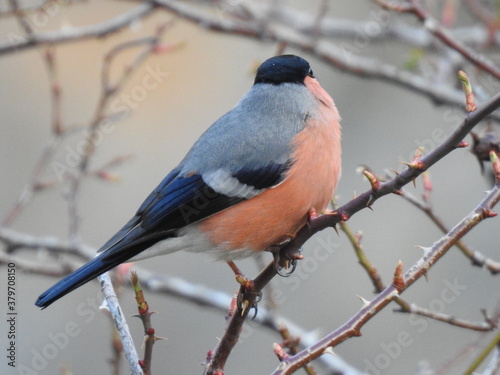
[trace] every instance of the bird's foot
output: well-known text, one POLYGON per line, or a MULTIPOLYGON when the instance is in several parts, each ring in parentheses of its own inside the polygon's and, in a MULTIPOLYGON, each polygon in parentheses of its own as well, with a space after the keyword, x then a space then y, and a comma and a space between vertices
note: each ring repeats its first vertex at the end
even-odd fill
POLYGON ((282 251, 283 247, 295 238, 295 235, 287 235, 284 240, 283 240, 277 244, 270 247, 267 249, 273 254, 274 264, 275 268, 278 274, 283 277, 287 277, 291 275, 294 271, 296 267, 297 261, 304 258, 301 253, 301 249, 286 252, 282 251))

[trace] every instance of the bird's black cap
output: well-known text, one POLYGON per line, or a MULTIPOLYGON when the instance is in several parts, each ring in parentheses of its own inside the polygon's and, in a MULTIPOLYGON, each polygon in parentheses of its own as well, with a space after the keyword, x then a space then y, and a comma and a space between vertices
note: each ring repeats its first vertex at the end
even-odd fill
POLYGON ((309 76, 314 77, 309 64, 305 59, 295 55, 282 55, 270 58, 261 64, 257 71, 254 84, 265 83, 276 85, 284 83, 294 83, 303 84, 306 77, 309 76))

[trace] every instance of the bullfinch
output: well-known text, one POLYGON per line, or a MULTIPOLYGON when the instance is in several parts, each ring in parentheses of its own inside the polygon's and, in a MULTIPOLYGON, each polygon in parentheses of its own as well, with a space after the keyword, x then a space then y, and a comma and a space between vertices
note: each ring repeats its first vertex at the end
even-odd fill
POLYGON ((177 167, 171 171, 146 199, 132 218, 100 248, 96 257, 57 283, 38 297, 36 305, 43 308, 101 274, 122 263, 183 250, 212 253, 217 259, 232 260, 265 250, 290 240, 306 223, 311 212, 323 212, 334 194, 341 171, 341 152, 339 114, 331 97, 318 83, 308 62, 302 58, 294 55, 281 55, 266 60, 258 68, 253 86, 235 106, 203 133, 177 167))

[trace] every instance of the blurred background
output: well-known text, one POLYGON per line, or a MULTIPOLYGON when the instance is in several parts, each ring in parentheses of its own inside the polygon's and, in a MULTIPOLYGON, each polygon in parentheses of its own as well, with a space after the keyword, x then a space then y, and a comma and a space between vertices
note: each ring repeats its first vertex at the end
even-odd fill
MULTIPOLYGON (((147 195, 181 159, 204 130, 231 108, 252 85, 256 65, 279 52, 299 54, 310 62, 316 77, 335 100, 343 121, 343 172, 336 198, 339 206, 370 187, 367 180, 355 170, 365 164, 380 175, 403 168, 401 161, 410 161, 419 145, 430 151, 459 125, 464 116, 463 105, 437 105, 425 92, 358 69, 340 69, 320 53, 331 45, 342 49, 347 62, 360 60, 377 67, 391 65, 410 77, 423 80, 425 89, 440 91, 444 97, 462 98, 456 73, 460 67, 470 73, 479 104, 500 89, 499 81, 480 71, 432 37, 413 16, 388 12, 372 1, 279 1, 270 3, 306 16, 322 18, 332 30, 332 36, 309 34, 315 49, 299 48, 303 36, 288 33, 291 26, 277 26, 273 30, 300 42, 280 45, 263 25, 261 38, 216 32, 160 7, 108 36, 52 44, 50 50, 60 91, 62 125, 69 130, 59 140, 39 179, 49 185, 33 194, 26 206, 7 224, 10 229, 37 237, 50 237, 66 243, 76 238, 70 227, 68 205, 69 183, 58 179, 61 166, 65 166, 86 137, 102 93, 101 75, 106 54, 124 42, 154 36, 159 26, 172 21, 161 38, 164 51, 148 55, 108 105, 105 114, 120 118, 103 129, 88 170, 104 172, 82 178, 76 201, 78 230, 76 240, 97 249, 129 219, 147 195), (406 31, 407 39, 387 32, 393 28, 406 31)), ((39 275, 17 268, 17 369, 10 368, 2 354, 2 374, 111 373, 112 325, 109 318, 95 309, 100 295, 98 281, 83 286, 43 312, 34 306, 36 297, 60 278, 39 275)), ((29 180, 53 135, 51 82, 47 66, 47 43, 36 47, 0 51, 0 217, 5 219, 29 180)), ((457 374, 464 371, 495 334, 460 329, 441 322, 394 312, 390 305, 362 328, 363 337, 350 339, 333 349, 337 355, 361 372, 372 374, 457 374)), ((357 295, 371 300, 374 288, 344 234, 325 229, 304 245, 304 259, 290 278, 274 278, 270 287, 277 295, 275 312, 319 338, 332 331, 357 312, 362 305, 357 295)), ((152 373, 201 374, 207 351, 215 346, 225 327, 225 312, 177 298, 145 292, 151 308, 160 312, 152 317, 157 334, 169 339, 155 344, 152 373)), ((397 261, 402 260, 405 271, 421 257, 421 250, 415 246, 429 246, 443 235, 422 212, 394 194, 377 201, 372 210, 363 210, 347 221, 353 232, 361 231, 364 250, 386 283, 390 283, 397 261)), ((455 247, 403 296, 416 305, 474 322, 482 321, 481 307, 498 314, 499 281, 486 270, 476 267, 455 247)), ((41 6, 23 17, 33 33, 68 33, 81 26, 99 24, 138 7, 142 2, 108 1, 46 1, 20 2, 2 2, 0 25, 1 46, 22 42, 27 28, 9 11, 15 3, 21 8, 41 6)), ((478 204, 492 184, 487 172, 482 176, 477 159, 468 148, 456 150, 428 171, 432 182, 432 208, 448 227, 452 227, 478 204)), ((238 287, 228 267, 203 255, 182 252, 139 262, 136 266, 232 295, 238 287)), ((282 340, 279 335, 251 321, 226 365, 226 374, 269 374, 279 365, 271 345, 282 340)), ((475 34, 484 25, 459 1, 432 2, 429 12, 494 61, 499 50, 494 40, 487 45, 487 32, 475 34)), ((466 244, 490 258, 499 259, 498 219, 487 220, 465 237, 466 244)), ((82 263, 78 257, 53 257, 48 250, 17 249, 7 257, 3 246, 0 286, 7 282, 5 259, 27 260, 43 265, 82 263)), ((167 2, 189 4, 223 23, 241 20, 231 12, 247 2, 263 6, 269 1, 167 2)), ((111 79, 115 81, 145 47, 141 45, 120 54, 111 64, 111 79)), ((132 292, 126 287, 119 296, 127 317, 137 312, 132 292)), ((246 275, 254 277, 261 267, 251 258, 237 263, 246 275)), ((139 320, 128 319, 138 349, 144 334, 139 320)), ((419 198, 423 191, 421 178, 404 189, 419 198)), ((0 319, 0 342, 7 343, 7 315, 0 319)), ((3 286, 0 293, 2 310, 7 297, 3 286)), ((476 3, 495 14, 488 1, 476 3)), ((317 364, 319 373, 332 373, 317 364)), ((129 372, 124 362, 122 374, 129 372)), ((478 125, 481 133, 487 123, 478 125)))

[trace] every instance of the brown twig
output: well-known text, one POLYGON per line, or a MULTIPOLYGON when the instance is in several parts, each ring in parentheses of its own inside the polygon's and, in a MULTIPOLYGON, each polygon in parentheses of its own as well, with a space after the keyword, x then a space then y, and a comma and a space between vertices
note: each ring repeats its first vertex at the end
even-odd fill
POLYGON ((380 292, 386 288, 377 269, 367 257, 362 247, 361 242, 361 235, 353 233, 346 222, 340 222, 339 225, 342 232, 346 235, 352 246, 354 250, 360 264, 366 271, 375 289, 375 292, 380 292))
POLYGON ((484 332, 492 331, 497 328, 497 323, 492 321, 486 320, 482 322, 472 322, 462 319, 457 318, 446 314, 433 312, 431 310, 420 307, 410 303, 409 307, 405 307, 400 309, 393 310, 402 313, 409 313, 418 315, 426 317, 449 324, 455 326, 475 331, 484 332))
POLYGON ((131 281, 134 292, 138 310, 138 314, 134 316, 139 318, 143 323, 145 335, 144 338, 144 359, 140 361, 141 368, 143 369, 145 375, 150 375, 151 373, 153 347, 155 342, 164 339, 155 335, 155 329, 152 327, 151 316, 154 312, 149 310, 149 306, 146 300, 138 277, 136 272, 131 272, 131 281))

